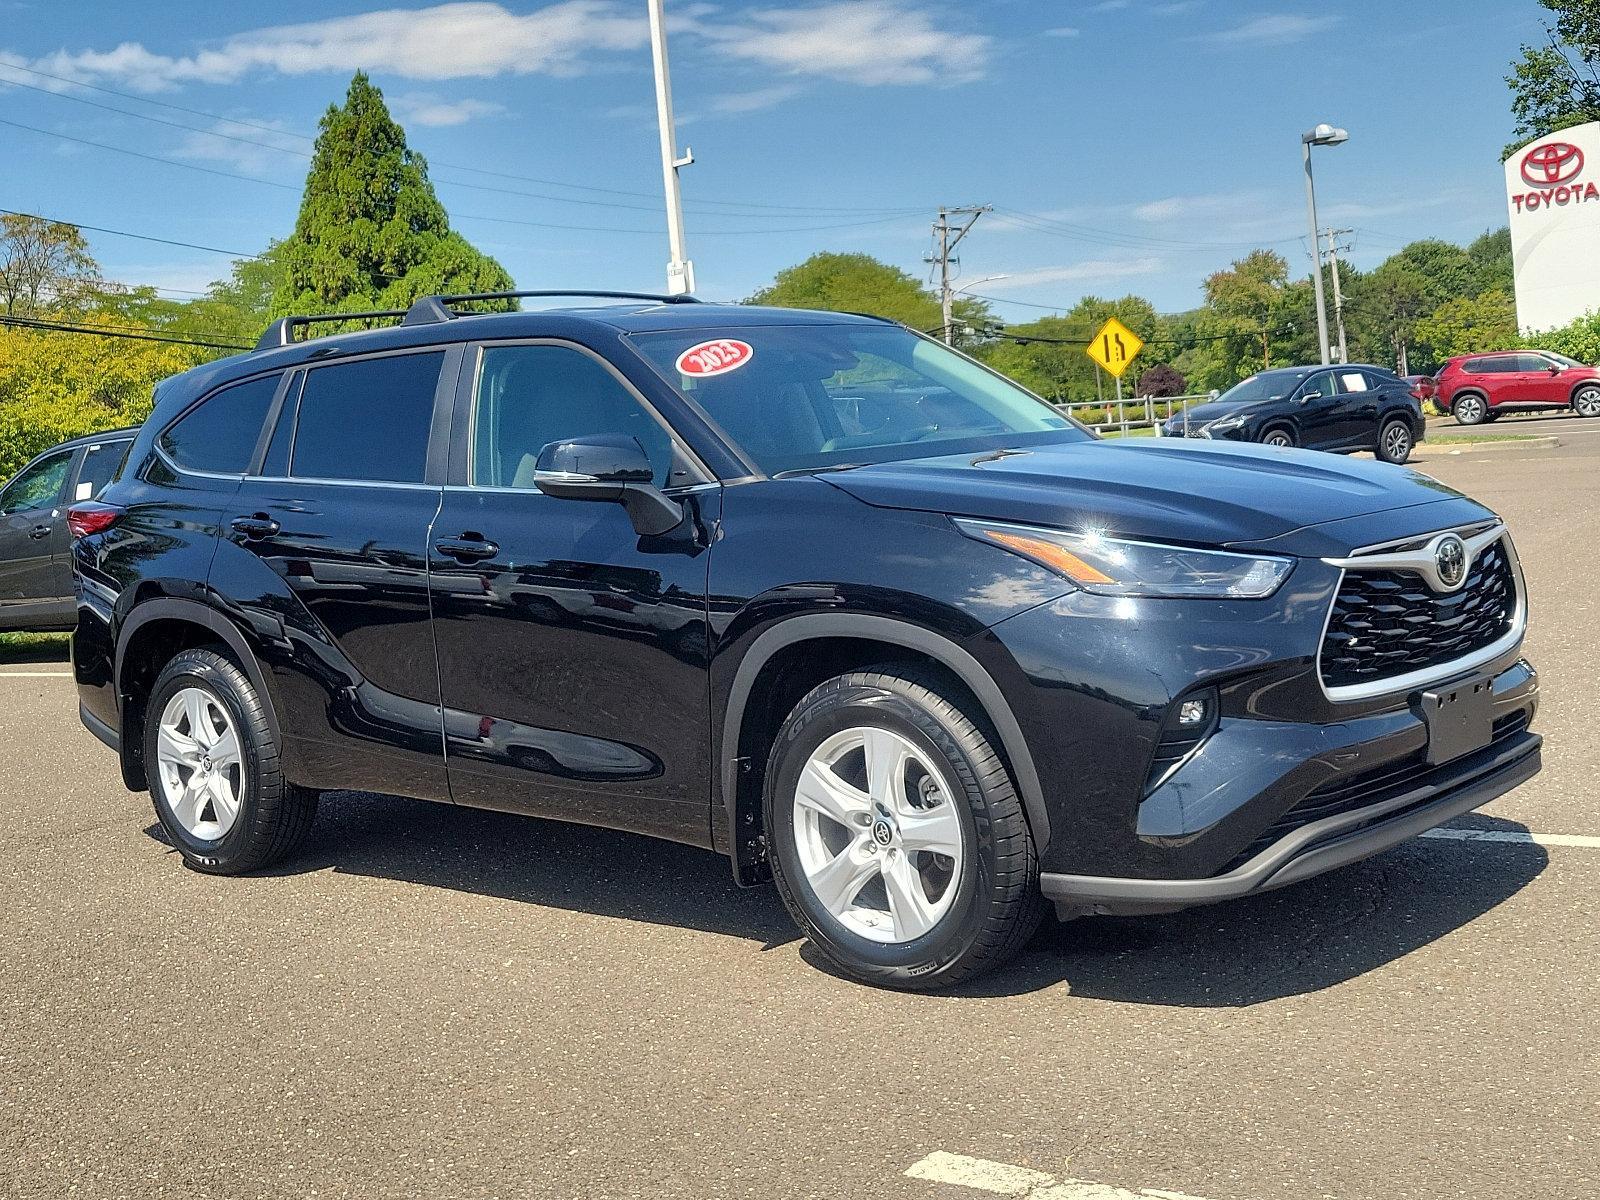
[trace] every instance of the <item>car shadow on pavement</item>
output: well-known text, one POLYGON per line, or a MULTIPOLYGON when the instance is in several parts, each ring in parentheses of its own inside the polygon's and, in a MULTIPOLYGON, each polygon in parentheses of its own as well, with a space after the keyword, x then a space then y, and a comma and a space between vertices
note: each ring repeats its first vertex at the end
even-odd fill
MULTIPOLYGON (((1548 855, 1538 845, 1420 839, 1361 863, 1261 896, 1159 916, 1089 918, 1063 923, 1050 919, 1010 966, 943 995, 992 999, 1063 986, 1073 997, 1179 1007, 1240 1007, 1317 991, 1368 973, 1460 929, 1512 897, 1543 871, 1548 855)), ((724 858, 712 852, 617 831, 347 791, 325 796, 306 850, 264 874, 291 875, 328 869, 575 911, 700 930, 747 939, 766 951, 800 939, 773 887, 737 888, 724 858)), ((1526 832, 1522 825, 1479 815, 1466 820, 1476 828, 1526 832)), ((808 943, 800 954, 818 969, 831 970, 808 943)))

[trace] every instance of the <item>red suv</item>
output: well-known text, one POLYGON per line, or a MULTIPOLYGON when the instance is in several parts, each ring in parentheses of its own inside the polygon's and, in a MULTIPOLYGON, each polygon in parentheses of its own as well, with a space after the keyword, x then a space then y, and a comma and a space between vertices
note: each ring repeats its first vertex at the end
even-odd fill
POLYGON ((1600 416, 1600 371, 1550 351, 1518 351, 1456 357, 1449 360, 1437 377, 1437 406, 1451 413, 1460 424, 1471 425, 1494 420, 1506 412, 1563 408, 1585 417, 1600 416))

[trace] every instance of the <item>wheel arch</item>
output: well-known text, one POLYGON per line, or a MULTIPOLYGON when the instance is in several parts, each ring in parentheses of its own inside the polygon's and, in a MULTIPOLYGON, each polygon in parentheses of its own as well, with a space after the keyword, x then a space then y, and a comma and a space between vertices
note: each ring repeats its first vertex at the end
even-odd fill
POLYGON ((1280 430, 1288 434, 1294 447, 1299 448, 1302 444, 1301 432, 1296 421, 1286 414, 1269 418, 1263 422, 1256 440, 1263 442, 1272 432, 1280 430))
POLYGON ((282 745, 275 695, 268 685, 266 675, 242 631, 221 612, 197 601, 174 597, 158 597, 138 604, 123 622, 117 638, 113 675, 118 707, 121 764, 125 785, 131 790, 143 790, 148 784, 143 757, 144 702, 160 668, 180 651, 206 646, 221 647, 243 672, 262 699, 274 738, 282 745))
POLYGON ((1570 405, 1574 403, 1579 392, 1587 388, 1594 387, 1600 387, 1600 380, 1592 379, 1585 379, 1579 381, 1572 386, 1569 392, 1569 397, 1568 404, 1570 405))
POLYGON ((1456 406, 1462 398, 1469 396, 1475 397, 1481 401, 1487 411, 1491 406, 1487 393, 1483 390, 1475 386, 1465 386, 1458 389, 1452 393, 1449 403, 1449 410, 1453 414, 1456 406))
POLYGON ((755 740, 772 732, 800 697, 796 694, 782 712, 775 711, 792 692, 779 681, 785 666, 801 654, 808 669, 798 678, 818 681, 849 670, 894 659, 932 665, 962 687, 979 708, 1013 776, 1039 853, 1049 844, 1051 832, 1043 791, 1024 733, 998 683, 975 657, 952 640, 927 628, 892 618, 866 614, 828 613, 793 616, 763 631, 743 654, 730 687, 722 721, 719 767, 722 837, 714 838, 730 855, 737 882, 750 885, 759 877, 762 794, 765 761, 754 762, 755 740))

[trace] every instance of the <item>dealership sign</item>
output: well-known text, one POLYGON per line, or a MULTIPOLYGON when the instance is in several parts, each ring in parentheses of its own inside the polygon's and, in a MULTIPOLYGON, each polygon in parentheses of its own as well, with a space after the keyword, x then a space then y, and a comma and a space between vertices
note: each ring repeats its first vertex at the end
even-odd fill
POLYGON ((1512 238, 1519 323, 1527 334, 1561 326, 1600 307, 1600 126, 1599 122, 1560 131, 1515 151, 1504 163, 1512 238))

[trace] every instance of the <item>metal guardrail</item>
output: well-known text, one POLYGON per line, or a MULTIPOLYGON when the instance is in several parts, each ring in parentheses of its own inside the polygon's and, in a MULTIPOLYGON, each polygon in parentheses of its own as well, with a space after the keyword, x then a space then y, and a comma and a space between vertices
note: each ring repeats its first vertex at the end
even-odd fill
POLYGON ((1054 407, 1080 420, 1090 428, 1101 433, 1116 431, 1125 435, 1131 430, 1153 428, 1175 414, 1187 414, 1189 407, 1212 400, 1211 395, 1187 395, 1175 397, 1154 398, 1149 396, 1086 402, 1054 403, 1054 407), (1077 415, 1082 411, 1104 414, 1101 421, 1088 421, 1077 415))

